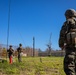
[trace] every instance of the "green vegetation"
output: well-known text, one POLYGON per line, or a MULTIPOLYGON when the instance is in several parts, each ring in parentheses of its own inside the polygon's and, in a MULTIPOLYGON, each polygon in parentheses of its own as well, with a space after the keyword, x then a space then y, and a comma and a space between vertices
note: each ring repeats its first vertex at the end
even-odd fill
POLYGON ((3 75, 65 75, 64 71, 63 70, 63 57, 26 57, 24 58, 23 56, 23 61, 19 63, 15 57, 14 59, 14 63, 12 64, 7 63, 9 62, 0 63, 0 75, 2 74, 3 75))

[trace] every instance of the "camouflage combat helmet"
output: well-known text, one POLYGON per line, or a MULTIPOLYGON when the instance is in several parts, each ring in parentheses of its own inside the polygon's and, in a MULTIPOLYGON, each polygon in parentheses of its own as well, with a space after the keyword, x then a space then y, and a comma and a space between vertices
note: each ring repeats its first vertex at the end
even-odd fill
POLYGON ((12 47, 12 45, 11 45, 8 47, 12 47))
POLYGON ((76 17, 76 11, 73 9, 68 9, 67 11, 66 9, 65 16, 73 17, 76 17))
POLYGON ((21 42, 19 45, 20 46, 22 46, 21 42))

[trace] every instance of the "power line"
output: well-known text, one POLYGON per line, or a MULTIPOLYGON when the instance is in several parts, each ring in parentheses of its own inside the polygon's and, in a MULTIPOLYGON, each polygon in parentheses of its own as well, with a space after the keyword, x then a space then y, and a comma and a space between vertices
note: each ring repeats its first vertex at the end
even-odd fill
POLYGON ((26 46, 25 42, 21 33, 20 29, 17 27, 16 29, 19 34, 20 37, 25 46, 26 46))
MULTIPOLYGON (((9 3, 8 8, 8 22, 7 35, 7 50, 8 48, 9 42, 9 38, 10 26, 10 10, 11 4, 11 0, 8 0, 9 3)), ((18 28, 17 29, 18 31, 24 44, 25 45, 24 39, 23 38, 18 28)))

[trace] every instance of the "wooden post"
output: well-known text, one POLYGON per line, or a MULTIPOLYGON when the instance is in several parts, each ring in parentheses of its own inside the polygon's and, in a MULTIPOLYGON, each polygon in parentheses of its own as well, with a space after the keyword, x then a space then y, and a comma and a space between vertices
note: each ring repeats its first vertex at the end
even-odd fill
POLYGON ((35 55, 35 38, 33 36, 33 58, 35 55))

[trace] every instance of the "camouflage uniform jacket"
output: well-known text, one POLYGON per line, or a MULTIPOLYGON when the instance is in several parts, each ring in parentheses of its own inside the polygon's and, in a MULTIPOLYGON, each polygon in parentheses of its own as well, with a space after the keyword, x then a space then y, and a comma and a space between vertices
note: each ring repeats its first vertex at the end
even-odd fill
POLYGON ((19 55, 22 51, 23 53, 23 49, 19 47, 18 49, 17 47, 17 51, 19 55))
MULTIPOLYGON (((74 28, 76 30, 76 19, 74 18, 70 19, 67 19, 64 23, 60 31, 59 43, 59 47, 63 47, 64 45, 65 42, 67 44, 66 38, 66 34, 69 32, 73 32, 72 31, 74 28), (70 30, 69 27, 68 26, 70 26, 70 30), (72 30, 71 31, 71 29, 72 29, 72 30)), ((75 32, 76 32, 76 31, 75 31, 75 32)))

